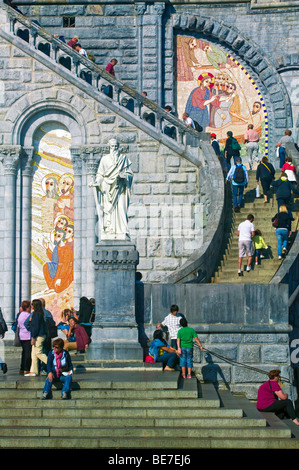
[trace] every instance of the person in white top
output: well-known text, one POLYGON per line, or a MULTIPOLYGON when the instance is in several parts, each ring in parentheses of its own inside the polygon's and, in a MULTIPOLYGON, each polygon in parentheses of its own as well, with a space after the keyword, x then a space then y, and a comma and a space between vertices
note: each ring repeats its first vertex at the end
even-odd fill
POLYGON ((183 113, 182 118, 185 123, 186 124, 191 127, 195 129, 195 125, 192 119, 190 118, 188 113, 183 113))
POLYGON ((168 332, 171 346, 175 349, 177 349, 177 333, 180 328, 181 328, 180 321, 182 317, 185 317, 180 313, 179 312, 179 307, 176 305, 172 305, 170 308, 170 314, 166 316, 162 322, 157 324, 157 329, 161 328, 165 325, 168 329, 168 332))
POLYGON ((79 54, 84 56, 88 58, 88 56, 86 50, 82 48, 82 47, 78 42, 75 47, 75 49, 79 54))
POLYGON ((253 245, 252 238, 255 233, 254 223, 253 225, 254 216, 251 214, 249 214, 244 222, 239 224, 237 233, 239 238, 239 246, 238 269, 238 275, 241 276, 243 275, 242 269, 242 263, 243 257, 245 257, 247 252, 248 258, 246 271, 249 272, 251 269, 251 265, 253 257, 253 245))
MULTIPOLYGON (((92 83, 91 79, 92 80, 91 74, 89 70, 84 64, 80 63, 79 66, 79 72, 80 78, 83 78, 87 83, 91 84, 92 83)), ((88 55, 85 49, 83 49, 81 45, 78 42, 75 46, 75 49, 79 54, 88 59, 88 55)))

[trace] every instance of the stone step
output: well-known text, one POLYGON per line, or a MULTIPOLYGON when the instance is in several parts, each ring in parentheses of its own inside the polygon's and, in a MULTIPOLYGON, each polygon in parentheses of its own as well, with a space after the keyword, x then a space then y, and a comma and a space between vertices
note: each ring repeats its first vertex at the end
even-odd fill
MULTIPOLYGON (((233 439, 229 438, 194 438, 194 439, 183 437, 179 439, 179 445, 180 449, 273 449, 299 449, 299 441, 279 438, 258 439, 238 438, 233 439)), ((119 438, 115 437, 87 438, 80 437, 78 438, 68 438, 67 443, 68 449, 72 448, 81 449, 137 449, 178 449, 178 437, 163 438, 159 437, 148 439, 147 437, 143 438, 119 438)), ((0 441, 0 448, 37 449, 60 449, 66 446, 65 440, 60 437, 41 437, 37 438, 19 437, 14 438, 2 438, 0 441)))
POLYGON ((167 400, 164 400, 164 406, 154 407, 156 403, 150 405, 146 400, 143 404, 141 399, 134 407, 132 399, 130 404, 128 400, 110 400, 105 407, 101 406, 100 399, 95 406, 88 407, 84 406, 77 402, 78 407, 74 408, 67 404, 63 407, 45 406, 38 405, 34 408, 14 408, 0 409, 0 420, 18 419, 18 420, 40 418, 40 425, 43 426, 45 421, 52 418, 55 419, 65 420, 83 418, 86 420, 104 419, 113 418, 126 420, 134 416, 135 419, 152 419, 150 418, 169 419, 176 418, 181 415, 186 419, 192 418, 231 419, 242 418, 243 414, 241 409, 228 410, 213 408, 201 408, 200 404, 192 406, 191 404, 184 407, 183 401, 178 404, 176 399, 172 399, 167 405, 167 400))
POLYGON ((138 416, 137 420, 134 412, 134 417, 130 416, 119 417, 111 416, 90 418, 80 417, 67 417, 62 418, 60 415, 49 417, 16 417, 0 418, 0 428, 10 426, 15 428, 27 426, 32 428, 41 427, 55 428, 54 427, 73 429, 75 428, 96 427, 109 427, 113 428, 124 427, 151 427, 155 426, 162 427, 166 426, 171 428, 184 427, 190 428, 222 427, 234 428, 237 427, 266 427, 266 419, 249 419, 241 417, 232 417, 230 416, 221 418, 218 416, 214 418, 209 416, 204 417, 190 416, 186 418, 184 408, 182 408, 182 417, 160 417, 155 415, 147 417, 138 416))
POLYGON ((278 430, 266 427, 245 427, 227 428, 215 427, 199 428, 179 427, 175 428, 163 427, 149 427, 144 428, 136 427, 129 427, 115 428, 111 427, 101 428, 88 427, 83 430, 79 428, 72 429, 56 427, 52 428, 35 428, 19 427, 15 428, 7 427, 0 428, 0 437, 28 437, 32 438, 37 437, 51 437, 78 438, 83 437, 84 439, 89 438, 113 437, 122 438, 126 437, 135 438, 156 438, 157 434, 163 438, 169 438, 173 437, 181 438, 182 435, 189 439, 216 438, 260 438, 291 439, 291 430, 286 428, 278 430))

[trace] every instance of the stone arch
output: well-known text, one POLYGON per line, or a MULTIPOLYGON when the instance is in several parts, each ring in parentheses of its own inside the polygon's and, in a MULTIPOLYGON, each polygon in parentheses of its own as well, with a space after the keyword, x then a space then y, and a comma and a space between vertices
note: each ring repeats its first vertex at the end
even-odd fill
POLYGON ((272 62, 260 49, 256 44, 245 36, 235 26, 226 26, 223 21, 218 21, 210 17, 205 17, 198 15, 178 14, 174 14, 172 20, 173 34, 180 32, 195 33, 200 34, 201 38, 208 40, 217 44, 224 50, 238 59, 239 64, 244 66, 258 85, 264 99, 268 114, 269 149, 273 151, 276 140, 283 133, 285 129, 292 126, 292 110, 288 93, 275 65, 272 62))
POLYGON ((31 146, 34 132, 44 121, 53 121, 60 122, 68 128, 72 137, 72 145, 76 146, 81 145, 93 144, 99 142, 101 133, 96 114, 93 109, 89 107, 84 99, 68 90, 64 89, 52 90, 45 89, 32 92, 16 101, 9 110, 5 118, 11 130, 10 135, 10 144, 15 145, 31 146))

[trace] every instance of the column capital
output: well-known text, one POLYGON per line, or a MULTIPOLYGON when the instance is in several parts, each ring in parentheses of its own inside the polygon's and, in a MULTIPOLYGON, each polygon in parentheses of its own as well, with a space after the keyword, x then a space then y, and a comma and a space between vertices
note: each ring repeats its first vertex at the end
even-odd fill
POLYGON ((21 161, 23 173, 24 176, 32 176, 33 164, 34 147, 29 146, 31 147, 23 147, 21 153, 21 161))
POLYGON ((165 8, 165 2, 155 2, 152 6, 152 10, 154 14, 162 16, 164 12, 165 8))
POLYGON ((144 15, 147 9, 147 5, 146 2, 137 2, 139 3, 135 3, 134 8, 135 6, 135 11, 138 16, 140 16, 144 15))
POLYGON ((73 166, 74 175, 77 176, 81 176, 82 174, 82 157, 81 148, 79 147, 72 147, 70 148, 71 158, 73 166))
POLYGON ((0 158, 3 164, 4 168, 4 173, 7 175, 15 175, 20 159, 21 151, 22 147, 19 145, 13 145, 9 146, 0 146, 0 158))
POLYGON ((81 149, 82 153, 82 157, 85 161, 86 165, 87 174, 93 176, 96 174, 99 162, 101 158, 103 153, 103 149, 102 146, 98 146, 89 145, 85 146, 82 146, 81 149))

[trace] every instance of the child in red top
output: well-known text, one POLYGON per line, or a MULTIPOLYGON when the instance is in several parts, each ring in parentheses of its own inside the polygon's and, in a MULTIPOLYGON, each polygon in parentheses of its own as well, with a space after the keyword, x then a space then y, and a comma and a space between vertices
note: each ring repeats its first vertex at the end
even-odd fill
POLYGON ((283 170, 287 175, 289 181, 297 183, 296 182, 296 169, 293 163, 292 162, 292 158, 290 157, 286 157, 285 162, 282 168, 282 172, 283 170))

